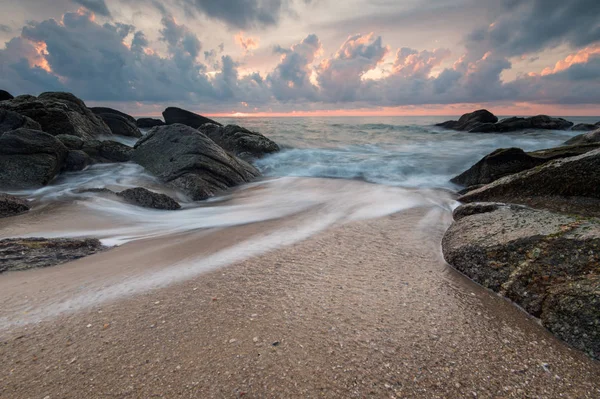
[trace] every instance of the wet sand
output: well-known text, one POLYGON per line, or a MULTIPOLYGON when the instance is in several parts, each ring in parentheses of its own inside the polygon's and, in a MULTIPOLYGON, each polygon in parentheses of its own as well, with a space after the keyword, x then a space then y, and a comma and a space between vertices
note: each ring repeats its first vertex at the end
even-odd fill
POLYGON ((449 212, 421 207, 381 218, 333 226, 303 241, 202 273, 188 280, 26 325, 10 324, 20 317, 26 319, 39 304, 48 302, 64 289, 69 296, 96 273, 99 285, 111 283, 98 268, 94 273, 89 265, 120 265, 134 251, 155 259, 156 268, 168 258, 187 258, 189 249, 209 254, 247 234, 260 235, 255 226, 238 227, 235 234, 191 234, 173 237, 166 253, 157 240, 140 241, 70 264, 49 269, 0 276, 0 297, 5 325, 0 332, 0 398, 286 398, 299 397, 464 398, 600 398, 600 364, 555 339, 534 320, 503 299, 474 284, 442 262, 439 244, 449 221, 449 212), (43 282, 49 287, 45 294, 39 289, 43 282), (27 313, 16 305, 28 303, 27 313))

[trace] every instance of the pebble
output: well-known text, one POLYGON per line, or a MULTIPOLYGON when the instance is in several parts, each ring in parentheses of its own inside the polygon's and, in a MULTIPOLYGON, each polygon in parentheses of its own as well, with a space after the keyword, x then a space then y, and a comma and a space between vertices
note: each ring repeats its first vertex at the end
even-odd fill
POLYGON ((238 340, 234 339, 230 339, 229 341, 230 345, 232 343, 234 343, 238 340))

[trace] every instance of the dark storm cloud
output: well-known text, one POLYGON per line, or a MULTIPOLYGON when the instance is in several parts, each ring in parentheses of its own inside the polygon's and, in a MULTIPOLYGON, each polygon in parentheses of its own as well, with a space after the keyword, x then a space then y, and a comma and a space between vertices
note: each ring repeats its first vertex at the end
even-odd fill
POLYGON ((111 14, 104 0, 73 0, 73 2, 79 4, 83 6, 89 10, 99 15, 110 17, 111 14))

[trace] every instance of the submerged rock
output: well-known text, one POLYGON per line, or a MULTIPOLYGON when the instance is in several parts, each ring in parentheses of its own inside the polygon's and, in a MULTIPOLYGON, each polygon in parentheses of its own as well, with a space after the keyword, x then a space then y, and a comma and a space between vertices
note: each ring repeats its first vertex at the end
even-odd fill
POLYGON ((105 248, 98 239, 87 238, 85 239, 78 239, 56 238, 51 239, 41 238, 14 238, 0 240, 0 273, 11 271, 20 271, 29 269, 53 266, 71 261, 100 252, 105 248))
POLYGON ((63 171, 68 172, 73 172, 80 171, 84 169, 93 163, 93 161, 88 154, 81 150, 69 150, 63 167, 63 171))
POLYGON ((496 204, 470 204, 458 208, 454 213, 459 216, 447 232, 442 243, 444 256, 449 263, 475 281, 509 298, 534 316, 540 317, 544 325, 566 341, 598 358, 600 345, 600 313, 598 305, 600 298, 600 220, 563 215, 520 206, 496 204))
POLYGON ((3 134, 0 138, 0 188, 27 188, 43 186, 52 180, 62 169, 68 150, 58 139, 42 131, 20 128, 3 134))
POLYGON ((0 218, 8 217, 17 215, 26 212, 30 210, 30 206, 27 201, 21 198, 13 196, 8 194, 0 193, 0 218))
POLYGON ((23 128, 35 130, 41 130, 41 126, 36 122, 30 118, 9 110, 0 109, 0 136, 4 133, 8 131, 14 130, 19 128, 23 128))
POLYGON ((133 148, 119 142, 108 140, 101 141, 93 140, 85 143, 85 144, 82 150, 90 156, 95 163, 102 163, 125 162, 130 161, 133 153, 133 148))
POLYGON ((0 90, 0 101, 10 100, 14 98, 10 93, 4 90, 0 90))
POLYGON ((212 196, 223 190, 252 180, 260 175, 259 171, 248 163, 229 154, 204 134, 197 130, 182 124, 175 124, 166 126, 155 127, 145 136, 136 143, 132 159, 165 182, 183 191, 194 200, 202 200, 212 196))
POLYGON ((127 202, 131 204, 147 208, 163 210, 176 210, 181 208, 180 204, 172 198, 162 193, 156 193, 141 187, 128 189, 115 194, 122 198, 127 202))
POLYGON ((565 142, 565 144, 570 145, 576 145, 596 143, 600 143, 600 129, 596 128, 594 131, 576 136, 572 138, 565 142))
POLYGON ((192 127, 196 129, 203 125, 208 123, 217 125, 221 127, 221 124, 211 119, 194 113, 189 111, 174 107, 169 107, 162 112, 166 125, 176 124, 177 123, 186 125, 192 127))
POLYGON ((227 151, 245 160, 251 160, 271 153, 278 152, 280 149, 276 143, 259 133, 250 131, 240 126, 234 125, 221 126, 213 124, 206 124, 197 129, 206 135, 227 151))
POLYGON ((108 136, 112 134, 109 128, 102 120, 86 107, 84 102, 70 93, 58 92, 46 92, 37 97, 26 95, 17 97, 11 100, 0 102, 0 108, 13 111, 30 118, 40 124, 43 131, 54 136, 61 134, 67 134, 76 136, 86 140, 101 136, 108 136))
POLYGON ((90 108, 95 114, 102 118, 113 134, 123 136, 140 138, 142 135, 136 124, 136 120, 132 117, 124 113, 110 108, 101 107, 90 108))
POLYGON ((138 128, 142 128, 147 129, 152 128, 156 126, 162 126, 166 123, 159 119, 151 118, 139 118, 136 123, 138 128))

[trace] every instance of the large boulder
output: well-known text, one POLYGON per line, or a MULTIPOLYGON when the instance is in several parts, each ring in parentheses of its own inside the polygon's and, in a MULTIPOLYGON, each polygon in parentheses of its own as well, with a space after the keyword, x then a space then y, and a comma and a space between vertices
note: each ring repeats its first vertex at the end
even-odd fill
POLYGON ((166 124, 169 125, 178 123, 186 125, 192 127, 196 129, 205 124, 209 123, 221 126, 221 124, 213 120, 186 110, 174 107, 169 107, 162 112, 166 124))
POLYGON ((570 145, 576 145, 596 143, 600 143, 600 129, 598 128, 591 132, 578 135, 572 138, 565 142, 565 144, 570 145))
POLYGON ((0 240, 0 273, 11 271, 19 271, 36 268, 48 267, 75 260, 87 256, 91 255, 106 249, 98 239, 90 238, 74 239, 66 238, 12 238, 0 240))
POLYGON ((159 119, 151 118, 139 118, 136 123, 138 128, 149 129, 157 126, 161 126, 166 125, 164 124, 166 123, 159 119))
POLYGON ((468 187, 488 184, 502 177, 513 174, 536 167, 552 160, 576 156, 589 152, 600 147, 600 143, 595 144, 573 145, 559 147, 531 152, 525 152, 520 148, 498 149, 487 155, 469 169, 451 180, 453 183, 468 187))
POLYGON ((133 148, 119 142, 108 140, 101 141, 97 140, 92 140, 84 143, 82 150, 92 158, 93 162, 97 163, 130 162, 133 152, 133 148))
POLYGON ((0 109, 0 136, 4 133, 8 131, 14 130, 19 128, 23 128, 35 130, 41 130, 41 125, 30 118, 9 110, 4 109, 0 109))
POLYGON ((8 217, 13 216, 26 212, 30 210, 30 206, 27 201, 21 198, 6 194, 0 192, 0 218, 8 217))
POLYGON ((468 131, 480 125, 489 123, 493 124, 497 122, 498 118, 493 114, 487 110, 483 109, 468 113, 461 116, 457 122, 452 120, 437 124, 436 126, 443 127, 449 129, 463 131, 468 131))
POLYGON ((596 124, 594 124, 582 123, 574 125, 571 129, 573 131, 593 131, 598 129, 598 126, 597 126, 599 122, 596 124))
POLYGON ((52 180, 62 169, 68 150, 58 139, 42 131, 20 128, 3 134, 0 138, 0 188, 26 188, 43 186, 52 180))
POLYGON ((104 107, 95 107, 90 109, 103 120, 110 129, 113 134, 123 136, 140 138, 142 135, 136 124, 136 120, 132 117, 119 111, 104 107))
POLYGON ((156 193, 141 187, 134 188, 128 189, 115 194, 122 198, 127 202, 142 207, 163 210, 176 210, 181 208, 180 204, 172 198, 162 193, 156 193))
POLYGON ((11 100, 0 102, 0 108, 13 111, 30 118, 39 123, 43 131, 54 136, 62 134, 67 134, 76 136, 86 140, 101 136, 109 136, 113 134, 101 118, 97 116, 87 108, 82 100, 69 93, 57 92, 46 92, 37 97, 26 95, 17 97, 11 100))
POLYGON ((546 327, 568 342, 598 358, 600 354, 600 278, 600 221, 548 212, 519 206, 494 204, 468 204, 457 209, 454 213, 460 215, 446 233, 442 243, 445 259, 453 266, 478 283, 507 297, 531 314, 540 318, 546 327))
POLYGON ((0 90, 0 101, 10 100, 14 98, 10 93, 4 90, 0 90))
POLYGON ((567 205, 567 211, 591 215, 600 215, 600 209, 597 204, 600 199, 600 149, 595 149, 582 155, 555 160, 525 171, 504 177, 475 190, 471 191, 458 199, 463 202, 496 201, 529 204, 560 211, 567 205))
POLYGON ((212 196, 223 190, 252 180, 260 175, 259 171, 248 163, 229 154, 204 134, 197 130, 182 124, 175 124, 166 126, 155 127, 136 143, 132 160, 142 166, 165 182, 184 192, 194 200, 202 200, 212 196))
POLYGON ((205 124, 198 129, 227 151, 245 160, 251 160, 271 153, 278 152, 280 149, 276 143, 259 133, 250 131, 242 127, 235 125, 228 125, 224 127, 212 124, 205 124))

